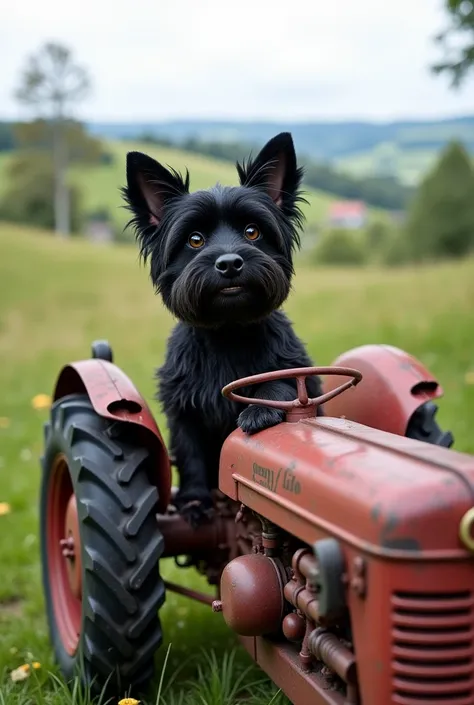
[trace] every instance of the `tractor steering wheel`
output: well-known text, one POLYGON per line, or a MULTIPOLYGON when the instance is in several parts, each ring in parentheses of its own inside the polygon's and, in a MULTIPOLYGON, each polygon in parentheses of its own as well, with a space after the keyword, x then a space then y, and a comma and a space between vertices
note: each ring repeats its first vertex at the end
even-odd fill
POLYGON ((362 380, 362 373, 355 369, 343 367, 309 367, 305 368, 296 368, 263 373, 236 380, 226 385, 222 390, 222 395, 232 401, 269 407, 283 410, 299 419, 312 416, 316 407, 332 399, 351 387, 356 385, 362 380), (296 379, 298 398, 291 401, 250 398, 235 394, 234 390, 239 388, 288 378, 296 379), (314 398, 309 398, 306 386, 306 377, 323 375, 335 375, 352 378, 333 390, 314 398))

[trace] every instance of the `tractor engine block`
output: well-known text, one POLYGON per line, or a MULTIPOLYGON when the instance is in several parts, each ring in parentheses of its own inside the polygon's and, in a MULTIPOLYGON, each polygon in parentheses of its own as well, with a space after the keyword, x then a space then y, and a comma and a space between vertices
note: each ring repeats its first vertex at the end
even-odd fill
POLYGON ((234 558, 223 569, 220 581, 220 598, 212 603, 213 612, 221 612, 228 627, 242 637, 262 637, 280 641, 285 640, 296 649, 301 670, 317 672, 325 678, 329 689, 340 691, 347 705, 358 702, 356 662, 352 647, 348 612, 345 601, 345 586, 347 582, 342 554, 336 540, 330 538, 319 540, 311 550, 264 518, 242 506, 236 518, 251 514, 261 522, 260 537, 253 536, 252 550, 234 558))

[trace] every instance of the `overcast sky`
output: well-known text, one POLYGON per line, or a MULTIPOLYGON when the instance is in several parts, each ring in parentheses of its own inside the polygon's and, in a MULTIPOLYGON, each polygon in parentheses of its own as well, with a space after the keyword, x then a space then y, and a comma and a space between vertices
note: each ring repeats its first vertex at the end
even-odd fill
POLYGON ((448 116, 474 112, 474 82, 472 78, 458 94, 449 89, 448 77, 433 77, 427 67, 439 54, 432 37, 446 24, 440 0, 82 0, 73 3, 62 0, 5 0, 0 11, 0 118, 23 116, 12 95, 25 57, 47 40, 59 40, 71 46, 80 62, 88 67, 93 79, 93 93, 80 109, 81 118, 116 121, 199 117, 204 118, 337 119, 364 118, 376 120, 448 116))

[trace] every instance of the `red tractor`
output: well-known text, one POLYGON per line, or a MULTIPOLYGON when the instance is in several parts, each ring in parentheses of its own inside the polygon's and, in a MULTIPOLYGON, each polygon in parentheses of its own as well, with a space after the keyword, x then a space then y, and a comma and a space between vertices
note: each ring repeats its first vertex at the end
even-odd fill
POLYGON ((443 394, 437 380, 416 360, 392 346, 362 346, 339 357, 334 367, 287 370, 231 382, 222 392, 228 398, 286 409, 285 422, 249 437, 239 429, 230 434, 222 448, 214 520, 194 530, 173 508, 171 461, 150 409, 127 376, 112 361, 111 349, 104 341, 93 344, 93 358, 64 366, 57 381, 42 461, 41 520, 43 578, 50 633, 57 662, 67 679, 82 665, 84 679, 101 686, 107 681, 117 690, 144 690, 154 671, 154 654, 162 642, 160 615, 167 591, 175 591, 209 605, 209 619, 224 619, 256 662, 296 705, 474 705, 474 457, 450 449, 453 438, 437 426, 435 400, 443 394), (159 567, 162 559, 179 556, 203 574, 215 589, 215 598, 163 580, 159 567), (292 403, 238 397, 237 389, 273 377, 295 377, 299 396, 292 403), (317 399, 308 399, 304 378, 316 374, 325 375, 325 394, 317 399), (324 403, 325 416, 315 416, 316 405, 324 403))

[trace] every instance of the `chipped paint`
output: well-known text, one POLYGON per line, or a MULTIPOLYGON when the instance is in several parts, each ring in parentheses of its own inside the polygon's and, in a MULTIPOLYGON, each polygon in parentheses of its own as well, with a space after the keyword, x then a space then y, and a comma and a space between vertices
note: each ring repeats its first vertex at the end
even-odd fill
POLYGON ((410 560, 435 560, 464 557, 465 553, 457 537, 459 518, 474 502, 474 493, 470 493, 474 482, 474 457, 437 447, 435 458, 416 442, 355 423, 348 424, 342 419, 323 417, 292 424, 281 424, 261 432, 260 443, 248 443, 238 430, 224 442, 221 457, 220 489, 229 496, 236 497, 251 509, 262 514, 302 540, 311 542, 322 531, 371 554, 410 560), (228 475, 232 463, 232 474, 228 475))
POLYGON ((129 423, 145 431, 144 439, 154 451, 157 460, 156 475, 156 482, 158 490, 158 511, 165 512, 170 500, 171 484, 171 467, 166 447, 156 422, 146 402, 126 374, 114 364, 104 360, 91 358, 69 364, 64 367, 58 377, 53 397, 54 401, 70 393, 87 393, 97 414, 105 418, 129 423), (132 413, 122 408, 119 413, 115 414, 111 411, 114 403, 130 401, 142 408, 140 413, 132 413))
POLYGON ((384 539, 381 543, 382 546, 387 549, 406 551, 418 552, 422 550, 419 542, 415 539, 407 537, 408 538, 402 538, 384 539))

